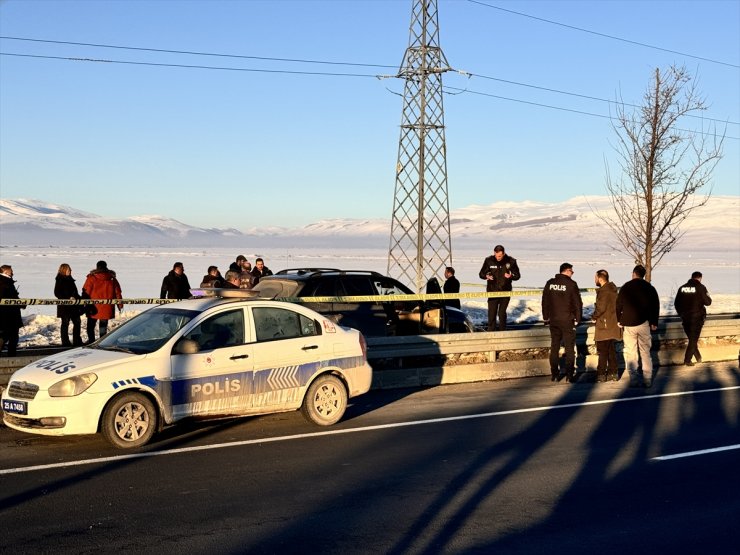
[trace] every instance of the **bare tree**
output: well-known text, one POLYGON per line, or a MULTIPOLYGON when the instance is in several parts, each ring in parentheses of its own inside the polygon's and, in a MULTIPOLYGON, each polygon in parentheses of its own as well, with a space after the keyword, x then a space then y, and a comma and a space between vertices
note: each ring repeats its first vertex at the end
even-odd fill
POLYGON ((706 109, 705 100, 701 97, 692 78, 684 67, 672 66, 666 70, 656 69, 653 81, 647 89, 641 106, 631 107, 620 101, 617 105, 613 126, 617 136, 616 150, 622 174, 616 180, 612 179, 608 165, 606 169, 606 186, 614 212, 611 216, 599 216, 611 229, 624 251, 647 269, 646 279, 651 280, 652 270, 676 244, 683 234, 680 227, 694 209, 706 204, 711 193, 702 191, 709 183, 714 169, 721 158, 725 134, 718 135, 713 124, 706 132, 698 115, 706 109), (679 128, 679 121, 689 117, 698 119, 681 122, 689 127, 700 127, 695 131, 679 128))

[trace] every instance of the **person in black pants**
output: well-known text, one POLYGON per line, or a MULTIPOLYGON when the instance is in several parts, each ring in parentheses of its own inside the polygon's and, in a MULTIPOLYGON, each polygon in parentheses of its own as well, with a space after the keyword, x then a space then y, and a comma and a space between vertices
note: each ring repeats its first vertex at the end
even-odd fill
MULTIPOLYGON (((516 259, 506 254, 503 245, 496 245, 493 254, 485 259, 479 274, 480 278, 487 281, 486 292, 512 292, 512 282, 520 279, 520 273, 516 259)), ((488 298, 488 331, 496 331, 496 318, 498 315, 498 331, 505 331, 507 322, 506 312, 511 296, 502 296, 488 298)))
MULTIPOLYGON (((57 305, 57 317, 61 318, 60 337, 63 346, 81 346, 83 343, 81 337, 81 307, 77 305, 57 305), (73 338, 71 343, 69 337, 69 324, 72 323, 73 330, 72 334, 73 338)), ((54 294, 56 298, 65 300, 72 299, 79 300, 81 297, 72 274, 71 268, 68 264, 64 263, 60 265, 55 281, 54 294)))
MULTIPOLYGON (((27 307, 24 305, 14 305, 0 305, 0 350, 2 350, 3 345, 7 345, 7 352, 8 356, 13 357, 17 355, 17 347, 19 340, 19 331, 23 324, 21 314, 21 310, 27 307)), ((19 294, 15 284, 13 269, 10 265, 2 265, 0 268, 0 299, 19 299, 19 294)))
POLYGON ((708 293, 707 288, 701 283, 703 276, 701 272, 695 271, 688 282, 679 288, 675 299, 674 306, 681 319, 684 330, 688 338, 688 343, 684 358, 684 364, 688 366, 694 366, 693 358, 700 363, 702 359, 698 346, 698 341, 706 316, 706 306, 711 305, 712 300, 708 293))
POLYGON ((542 299, 542 313, 545 324, 549 326, 551 335, 550 362, 551 377, 552 381, 558 380, 561 375, 559 369, 560 350, 561 342, 565 348, 565 369, 563 374, 569 382, 575 381, 575 327, 581 322, 582 314, 582 301, 577 283, 571 278, 574 272, 573 267, 570 263, 564 262, 560 267, 560 272, 547 282, 543 290, 542 299))

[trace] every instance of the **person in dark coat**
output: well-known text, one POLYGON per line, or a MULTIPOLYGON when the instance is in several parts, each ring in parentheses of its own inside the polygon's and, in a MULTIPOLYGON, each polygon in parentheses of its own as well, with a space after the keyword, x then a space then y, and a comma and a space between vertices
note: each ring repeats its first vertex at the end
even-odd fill
POLYGON ((624 284, 619 291, 616 302, 617 320, 623 331, 625 365, 630 377, 630 387, 651 387, 653 376, 653 366, 651 356, 652 332, 657 330, 659 317, 660 303, 658 294, 654 287, 644 279, 647 270, 641 265, 635 265, 632 274, 632 279, 624 284))
POLYGON ((549 358, 552 382, 558 380, 560 376, 559 366, 561 342, 565 349, 565 370, 564 375, 570 383, 575 380, 575 353, 576 327, 582 320, 582 301, 577 283, 571 278, 574 272, 573 267, 570 263, 564 262, 560 267, 559 273, 553 278, 547 281, 542 294, 542 313, 545 324, 549 326, 551 338, 550 356, 549 358))
MULTIPOLYGON (((106 299, 111 300, 122 298, 122 291, 115 272, 108 269, 106 261, 97 261, 96 268, 89 273, 83 286, 83 297, 102 300, 106 299)), ((115 317, 115 304, 95 304, 95 312, 87 315, 87 329, 88 343, 95 341, 95 329, 98 322, 100 337, 106 334, 109 320, 115 317)), ((123 309, 123 303, 117 303, 119 310, 123 309)))
MULTIPOLYGON (((60 333, 62 346, 82 346, 81 331, 81 314, 79 305, 57 305, 57 317, 61 319, 60 333), (69 337, 69 325, 71 321, 73 331, 71 343, 69 337)), ((54 294, 57 299, 61 299, 68 300, 72 299, 79 300, 81 297, 72 274, 71 267, 65 263, 60 265, 55 280, 54 294)))
MULTIPOLYGON (((0 305, 0 350, 2 350, 3 344, 7 345, 8 356, 12 357, 16 356, 19 339, 19 331, 23 324, 21 314, 21 310, 27 307, 24 305, 0 305)), ((15 280, 13 280, 13 268, 9 265, 2 265, 0 268, 0 299, 19 299, 19 293, 15 286, 15 280)))
POLYGON ((182 262, 175 262, 172 269, 163 279, 160 294, 160 299, 176 299, 180 300, 190 298, 190 286, 189 281, 184 271, 184 267, 182 262))
MULTIPOLYGON (((443 288, 443 293, 460 293, 460 282, 455 276, 455 269, 452 267, 445 267, 445 282, 443 288)), ((445 305, 448 306, 460 309, 461 305, 460 299, 445 299, 445 305)))
MULTIPOLYGON (((516 260, 505 253, 503 245, 495 245, 493 254, 485 259, 478 276, 487 281, 486 292, 503 292, 512 291, 512 282, 520 279, 520 272, 516 260)), ((488 298, 488 331, 496 331, 496 318, 498 315, 498 331, 505 331, 507 322, 506 312, 511 296, 502 296, 488 298)))
POLYGON ((200 286, 202 288, 220 288, 223 279, 217 266, 208 266, 207 274, 203 276, 200 286))
POLYGON ((684 364, 688 366, 694 366, 693 358, 698 362, 703 362, 698 346, 698 341, 706 316, 706 306, 711 305, 712 300, 708 293, 707 289, 702 283, 702 272, 695 271, 688 282, 679 288, 674 303, 674 307, 681 318, 683 327, 688 339, 688 343, 684 358, 684 364))
POLYGON ((252 277, 252 287, 258 284, 260 279, 264 277, 273 275, 272 271, 264 265, 264 262, 262 258, 257 258, 255 261, 255 265, 251 273, 252 277))
POLYGON ((595 275, 596 297, 593 315, 595 341, 598 355, 597 372, 597 381, 602 382, 609 380, 616 380, 618 375, 616 352, 616 342, 621 340, 621 329, 618 325, 616 313, 616 300, 618 292, 616 285, 609 281, 609 273, 605 270, 598 270, 595 275))

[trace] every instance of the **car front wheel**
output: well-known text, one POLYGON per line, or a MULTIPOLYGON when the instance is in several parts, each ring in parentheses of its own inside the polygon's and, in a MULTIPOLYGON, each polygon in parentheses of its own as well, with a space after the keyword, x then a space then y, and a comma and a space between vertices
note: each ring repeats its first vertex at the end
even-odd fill
POLYGON ((308 421, 321 426, 328 426, 336 423, 341 419, 346 409, 348 400, 346 387, 341 380, 334 376, 326 374, 319 377, 312 383, 308 389, 301 408, 303 415, 308 421))
POLYGON ((101 426, 104 437, 116 447, 124 449, 140 447, 146 444, 152 437, 156 429, 157 415, 154 405, 147 397, 139 393, 132 393, 120 394, 110 402, 104 412, 101 426))

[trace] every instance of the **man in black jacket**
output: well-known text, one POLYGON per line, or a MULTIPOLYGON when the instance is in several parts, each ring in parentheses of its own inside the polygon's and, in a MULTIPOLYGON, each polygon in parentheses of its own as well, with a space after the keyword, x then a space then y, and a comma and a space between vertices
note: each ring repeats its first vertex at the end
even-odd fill
MULTIPOLYGON (((21 314, 21 310, 27 307, 24 305, 0 305, 0 350, 2 350, 3 344, 7 345, 8 357, 14 357, 17 353, 17 347, 19 340, 19 330, 23 325, 21 314)), ((13 278, 13 268, 9 265, 2 265, 0 268, 0 299, 19 299, 19 294, 13 278)))
POLYGON ((707 289, 702 283, 702 272, 695 271, 688 282, 679 288, 674 303, 675 308, 682 320, 683 327, 688 338, 688 344, 684 358, 684 365, 693 366, 693 357, 698 362, 702 361, 701 355, 698 348, 698 341, 706 316, 706 306, 711 305, 712 300, 708 293, 707 289))
MULTIPOLYGON (((516 260, 505 253, 503 245, 495 245, 494 254, 486 258, 479 273, 479 277, 487 281, 486 292, 512 292, 512 282, 520 279, 520 272, 516 260)), ((496 317, 498 314, 498 331, 505 331, 507 321, 506 312, 511 296, 501 296, 488 298, 488 331, 496 331, 496 317)))
POLYGON ((182 262, 177 262, 173 265, 173 269, 164 277, 161 288, 160 299, 178 299, 178 300, 190 298, 190 286, 188 278, 184 273, 184 267, 182 262))
MULTIPOLYGON (((460 293, 460 282, 455 276, 455 269, 452 267, 445 267, 445 282, 443 288, 443 293, 460 293)), ((461 303, 459 299, 448 299, 444 301, 444 305, 460 309, 461 307, 461 303)))
POLYGON ((653 366, 650 352, 652 341, 651 331, 657 330, 660 304, 657 292, 651 284, 643 279, 647 270, 640 264, 633 268, 632 279, 622 286, 617 297, 616 306, 618 325, 624 329, 623 337, 625 365, 630 377, 630 387, 644 387, 648 388, 652 385, 653 373, 653 366), (640 364, 642 368, 642 376, 639 370, 640 364))
POLYGON ((569 382, 573 382, 575 378, 575 342, 576 334, 575 327, 581 322, 582 314, 582 301, 577 283, 571 278, 574 272, 573 267, 570 263, 564 262, 560 267, 559 273, 547 282, 542 292, 542 313, 545 324, 549 326, 551 338, 550 359, 551 380, 556 381, 559 377, 559 355, 561 343, 565 346, 565 376, 569 382))

